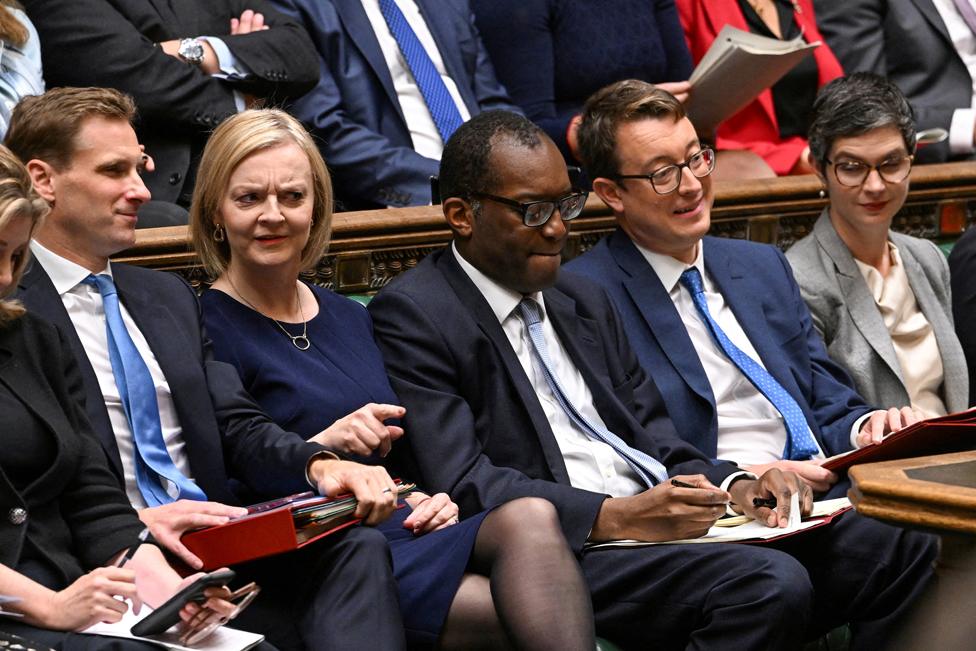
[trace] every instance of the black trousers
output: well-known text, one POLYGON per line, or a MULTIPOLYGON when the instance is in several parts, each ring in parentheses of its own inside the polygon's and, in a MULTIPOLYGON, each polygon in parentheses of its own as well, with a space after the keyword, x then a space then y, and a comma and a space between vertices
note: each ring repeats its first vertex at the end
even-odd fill
POLYGON ((328 651, 359 650, 370 648, 397 651, 406 647, 389 550, 385 537, 371 527, 357 526, 329 536, 294 552, 236 566, 241 581, 256 581, 263 591, 251 606, 233 622, 233 627, 264 634, 267 640, 283 651, 328 651))

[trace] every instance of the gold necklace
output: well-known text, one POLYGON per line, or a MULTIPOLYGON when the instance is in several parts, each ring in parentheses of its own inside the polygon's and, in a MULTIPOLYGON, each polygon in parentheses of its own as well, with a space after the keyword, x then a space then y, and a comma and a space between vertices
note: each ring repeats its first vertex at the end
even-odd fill
POLYGON ((256 312, 272 320, 278 327, 291 341, 294 346, 299 350, 303 351, 308 350, 311 344, 310 340, 307 336, 307 325, 301 305, 301 301, 297 282, 295 287, 299 310, 303 323, 303 332, 299 335, 292 335, 278 320, 268 316, 259 310, 249 301, 245 298, 233 282, 228 274, 226 278, 228 282, 240 299, 249 307, 256 312))

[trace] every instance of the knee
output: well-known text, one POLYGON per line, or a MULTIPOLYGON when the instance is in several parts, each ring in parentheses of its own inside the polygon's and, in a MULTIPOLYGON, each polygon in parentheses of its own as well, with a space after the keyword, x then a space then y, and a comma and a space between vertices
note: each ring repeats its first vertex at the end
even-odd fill
POLYGON ((814 599, 814 589, 809 574, 802 564, 790 555, 772 550, 767 550, 773 553, 764 556, 755 571, 755 576, 764 583, 763 588, 771 604, 776 604, 783 616, 792 616, 796 613, 808 613, 812 611, 814 599))
POLYGON ((488 516, 506 531, 524 541, 534 544, 547 544, 563 538, 557 510, 548 500, 536 497, 524 497, 509 502, 493 510, 488 516))
POLYGON ((351 528, 342 536, 337 539, 335 549, 336 553, 340 555, 350 555, 378 562, 384 561, 389 562, 390 555, 389 546, 386 538, 381 531, 369 526, 357 526, 351 528))

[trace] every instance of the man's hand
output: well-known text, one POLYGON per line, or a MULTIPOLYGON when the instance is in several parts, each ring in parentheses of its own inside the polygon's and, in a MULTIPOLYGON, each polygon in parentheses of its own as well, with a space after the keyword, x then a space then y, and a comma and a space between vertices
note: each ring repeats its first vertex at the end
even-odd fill
POLYGON ((605 500, 595 522, 589 539, 595 542, 618 539, 633 539, 659 542, 701 537, 723 514, 731 495, 713 485, 702 475, 674 477, 674 479, 697 487, 693 488, 677 487, 667 481, 639 494, 629 497, 609 498, 605 500))
POLYGON ((232 18, 230 22, 230 35, 241 35, 259 31, 268 30, 269 26, 264 23, 264 15, 249 9, 242 12, 240 18, 232 18))
POLYGON ((825 459, 813 459, 815 460, 798 461, 782 460, 767 464, 761 464, 742 468, 756 475, 761 475, 771 468, 776 468, 782 471, 789 471, 796 474, 816 492, 826 492, 839 479, 836 474, 822 467, 825 459))
POLYGON ((421 492, 414 491, 404 499, 414 511, 403 522, 404 528, 409 529, 416 535, 432 532, 458 523, 459 508, 446 493, 438 493, 433 496, 429 496, 421 492))
POLYGON ((328 428, 310 438, 310 442, 318 443, 331 449, 362 456, 367 456, 377 449, 381 457, 385 457, 389 452, 393 443, 404 434, 404 430, 397 426, 385 425, 383 421, 392 418, 403 418, 406 409, 396 405, 370 403, 337 421, 328 428))
POLYGON ((786 527, 789 521, 791 494, 799 493, 799 502, 802 515, 807 515, 811 512, 813 504, 813 490, 795 473, 773 467, 763 473, 758 480, 741 479, 733 482, 730 488, 733 504, 746 514, 770 527, 786 527), (756 497, 765 500, 776 499, 776 509, 765 506, 754 506, 753 501, 756 497))
POLYGON ((310 463, 308 474, 315 481, 320 494, 332 497, 345 493, 352 493, 358 501, 355 517, 364 519, 365 524, 375 525, 384 520, 392 513, 396 506, 398 493, 396 485, 383 466, 369 466, 353 462, 326 458, 317 458, 310 463))
POLYGON ((921 416, 909 407, 873 411, 863 423, 861 429, 856 438, 856 447, 859 448, 880 443, 884 436, 899 430, 921 420, 921 416))
POLYGON ((195 570, 203 567, 203 562, 181 543, 180 538, 185 532, 196 529, 224 524, 232 517, 240 517, 247 514, 246 508, 235 507, 214 502, 204 502, 184 499, 165 505, 139 510, 138 515, 157 542, 176 555, 195 570))

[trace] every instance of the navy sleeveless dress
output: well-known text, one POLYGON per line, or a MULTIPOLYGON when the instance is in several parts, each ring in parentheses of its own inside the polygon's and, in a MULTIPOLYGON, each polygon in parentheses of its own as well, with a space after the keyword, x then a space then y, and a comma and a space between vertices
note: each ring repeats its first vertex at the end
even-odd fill
MULTIPOLYGON (((299 351, 273 321, 218 290, 206 291, 201 299, 205 326, 217 359, 235 366, 248 392, 279 426, 308 438, 369 402, 399 404, 387 378, 381 355, 373 340, 371 319, 362 305, 327 290, 311 285, 319 305, 319 314, 308 322, 307 336, 311 343, 309 350, 299 351)), ((437 532, 416 536, 401 525, 411 510, 405 506, 378 527, 389 541, 407 638, 413 647, 434 645, 467 565, 484 512, 437 532)), ((293 335, 302 333, 302 324, 283 324, 293 335)))

